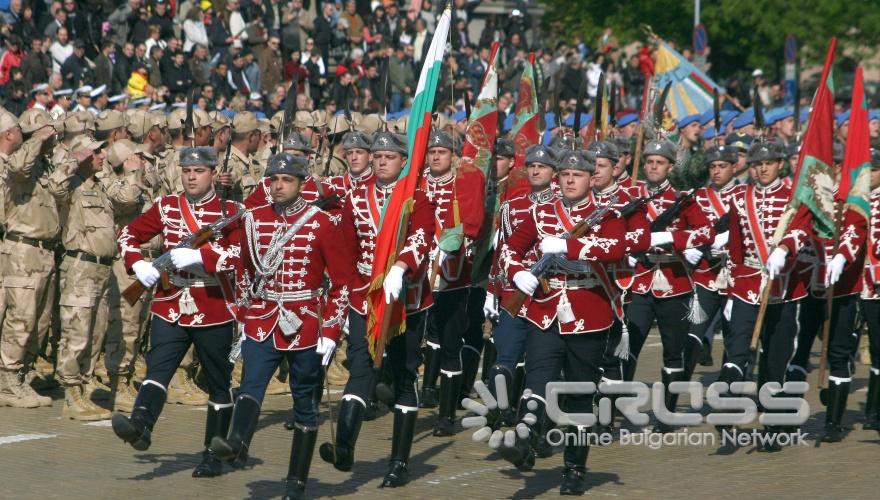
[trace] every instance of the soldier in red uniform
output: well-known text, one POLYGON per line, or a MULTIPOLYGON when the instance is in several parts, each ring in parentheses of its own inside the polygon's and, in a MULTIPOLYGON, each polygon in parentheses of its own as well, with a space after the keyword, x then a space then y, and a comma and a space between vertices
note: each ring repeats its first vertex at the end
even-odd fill
MULTIPOLYGON (((565 239, 560 236, 573 229, 577 223, 599 209, 590 189, 590 177, 595 168, 579 151, 568 151, 559 160, 559 180, 562 196, 551 202, 535 205, 531 213, 502 246, 500 257, 505 270, 517 287, 527 295, 535 294, 540 281, 523 262, 536 246, 542 255, 554 254, 583 266, 576 271, 566 271, 554 265, 545 276, 549 283, 549 295, 538 291, 526 308, 525 317, 528 322, 526 369, 526 388, 532 390, 537 400, 544 400, 547 382, 558 380, 560 372, 564 372, 566 381, 600 381, 601 363, 614 319, 613 304, 616 293, 606 267, 623 257, 625 249, 626 221, 612 212, 607 214, 582 237, 565 239)), ((585 467, 589 447, 566 442, 561 494, 582 494, 586 489, 585 467)), ((535 460, 527 439, 518 437, 513 447, 502 446, 498 452, 521 469, 529 469, 535 460)), ((568 395, 565 411, 572 413, 592 413, 592 398, 587 395, 568 395)), ((520 413, 531 411, 520 405, 520 413)))
MULTIPOLYGON (((697 363, 704 353, 708 353, 708 364, 711 365, 712 340, 716 323, 715 318, 723 308, 726 301, 729 275, 726 246, 730 233, 725 229, 729 222, 728 209, 731 197, 738 183, 733 177, 734 168, 737 158, 734 148, 725 146, 712 146, 705 152, 710 181, 710 185, 697 190, 694 199, 716 230, 716 235, 711 245, 700 248, 687 249, 683 252, 685 260, 693 267, 692 277, 695 284, 694 299, 691 305, 690 328, 684 353, 685 369, 684 380, 690 380, 697 363)), ((726 322, 722 322, 722 330, 727 328, 726 322)))
POLYGON ((342 141, 342 147, 345 153, 345 158, 348 169, 343 175, 330 177, 327 180, 336 193, 349 193, 360 184, 375 181, 375 176, 370 164, 370 149, 372 140, 369 134, 358 131, 351 131, 344 135, 342 141))
MULTIPOLYGON (((554 201, 556 197, 551 188, 551 183, 555 173, 556 163, 555 152, 541 144, 529 148, 525 158, 527 181, 531 188, 531 193, 504 201, 501 206, 497 236, 498 242, 490 280, 491 286, 483 307, 487 317, 499 319, 493 333, 497 357, 489 373, 489 388, 496 395, 495 378, 500 373, 505 379, 509 402, 519 401, 525 379, 525 364, 524 360, 528 327, 525 318, 525 307, 518 311, 511 312, 501 307, 517 290, 506 274, 499 259, 501 246, 525 220, 530 217, 534 206, 554 201)), ((537 251, 532 251, 523 257, 522 264, 530 268, 537 260, 537 251)), ((515 418, 515 407, 505 417, 505 421, 512 424, 515 418)), ((548 456, 551 451, 543 442, 538 454, 548 456)))
POLYGON ((880 150, 871 150, 871 216, 866 253, 866 267, 864 275, 864 286, 862 291, 860 304, 863 318, 868 328, 871 363, 865 408, 865 421, 862 429, 880 431, 880 150))
POLYGON ((429 167, 422 178, 420 187, 435 205, 435 231, 432 244, 429 283, 434 293, 434 305, 428 316, 428 339, 440 347, 429 351, 429 359, 439 354, 440 376, 438 422, 433 432, 434 436, 449 436, 453 434, 455 415, 461 389, 463 374, 462 358, 463 336, 467 328, 467 309, 473 262, 473 243, 480 230, 484 215, 485 177, 471 164, 462 164, 453 172, 453 155, 454 147, 452 137, 444 132, 436 131, 429 138, 427 160, 429 167))
MULTIPOLYGON (((604 140, 594 142, 588 146, 587 156, 594 159, 596 169, 591 178, 593 195, 600 206, 612 203, 615 209, 621 209, 635 198, 630 192, 638 192, 634 187, 628 189, 617 182, 615 175, 618 171, 620 153, 615 142, 604 140)), ((610 332, 610 339, 604 356, 602 368, 602 382, 608 384, 623 381, 623 360, 615 352, 623 334, 625 315, 621 318, 616 318, 610 332)), ((626 253, 638 253, 646 251, 650 246, 650 226, 645 209, 642 207, 633 212, 627 219, 626 248, 626 253)), ((630 269, 623 258, 612 267, 615 284, 619 291, 620 310, 625 311, 627 304, 627 288, 619 284, 632 279, 630 269)), ((596 434, 612 433, 612 422, 606 425, 600 422, 595 429, 596 434)), ((616 396, 606 395, 612 402, 612 412, 616 411, 614 404, 616 396)))
POLYGON ((146 356, 147 374, 138 394, 130 418, 118 413, 112 419, 114 433, 138 451, 149 449, 153 429, 165 403, 167 386, 188 349, 193 343, 204 372, 209 396, 202 461, 193 472, 193 477, 211 477, 221 474, 221 463, 209 449, 211 438, 226 435, 232 411, 230 384, 232 365, 228 359, 233 338, 234 290, 228 274, 238 268, 240 252, 237 223, 228 224, 221 234, 197 249, 174 247, 201 228, 238 213, 241 207, 234 202, 219 199, 213 188, 213 178, 218 156, 211 146, 182 149, 179 165, 182 170, 183 194, 163 196, 150 209, 120 231, 118 245, 127 269, 146 287, 153 287, 161 277, 159 271, 142 257, 140 246, 161 233, 164 251, 169 253, 175 270, 170 276, 170 288, 156 290, 151 305, 150 350, 146 356))
MULTIPOLYGON (((406 136, 381 131, 374 138, 371 149, 376 182, 359 184, 346 199, 342 214, 343 234, 356 253, 354 259, 356 271, 351 280, 350 310, 348 314, 349 328, 348 360, 350 376, 340 403, 336 431, 336 444, 324 443, 318 449, 322 459, 341 471, 350 471, 354 460, 354 449, 363 419, 366 403, 373 385, 374 370, 366 340, 368 307, 367 296, 370 286, 374 253, 382 209, 390 198, 407 156, 406 136)), ((421 360, 420 345, 426 310, 432 305, 430 289, 426 282, 427 256, 430 246, 430 236, 434 231, 434 207, 423 191, 416 189, 405 245, 385 279, 383 287, 387 302, 396 301, 402 292, 404 275, 408 279, 404 299, 406 303, 406 332, 392 338, 387 348, 387 359, 394 383, 394 416, 391 461, 382 485, 389 487, 404 486, 408 481, 407 466, 418 408, 417 371, 421 360)))
MULTIPOLYGON (((706 216, 696 203, 686 199, 670 226, 659 231, 652 229, 650 240, 651 249, 639 259, 628 257, 636 269, 631 289, 633 297, 627 311, 628 331, 632 339, 631 348, 624 375, 626 380, 631 380, 640 351, 655 319, 659 327, 663 349, 663 365, 661 379, 667 389, 671 382, 684 380, 684 367, 682 354, 689 325, 687 319, 694 284, 680 254, 686 249, 711 244, 715 232, 706 216)), ((646 205, 649 220, 654 221, 674 204, 679 195, 670 184, 668 177, 674 166, 677 147, 668 140, 650 141, 645 147, 644 169, 646 181, 638 183, 639 196, 650 196, 661 193, 646 205)), ((678 396, 665 389, 665 407, 673 412, 678 396)), ((660 421, 654 430, 665 433, 671 429, 660 421)))
POLYGON ((613 138, 613 143, 617 148, 619 155, 618 159, 614 166, 613 174, 617 184, 624 188, 628 189, 633 187, 635 183, 629 172, 631 168, 632 158, 632 143, 630 138, 621 136, 613 138))
MULTIPOLYGON (((332 209, 341 206, 341 198, 345 195, 345 190, 338 190, 326 180, 321 180, 309 175, 301 185, 300 195, 306 203, 312 203, 320 199, 336 195, 340 196, 340 201, 325 205, 324 209, 332 209)), ((265 176, 258 183, 249 197, 245 199, 244 204, 245 208, 250 209, 273 203, 269 178, 265 176)), ((282 152, 288 153, 294 156, 307 158, 313 151, 308 142, 300 133, 292 132, 284 140, 282 147, 282 152)))
POLYGON ((266 175, 270 180, 274 203, 254 209, 244 215, 241 259, 244 272, 240 281, 246 305, 239 310, 245 337, 241 349, 246 368, 236 400, 228 435, 214 437, 210 447, 220 459, 244 464, 268 383, 283 358, 289 362, 291 392, 294 408, 294 434, 288 471, 285 498, 303 498, 318 429, 317 409, 311 397, 320 386, 322 365, 327 366, 337 345, 348 308, 350 263, 353 258, 348 247, 336 244, 342 220, 306 203, 300 195, 299 188, 308 175, 308 161, 304 158, 282 153, 269 158, 266 175), (322 286, 326 272, 330 285, 324 301, 322 286))
MULTIPOLYGON (((771 243, 791 195, 791 189, 781 182, 779 175, 784 155, 781 143, 755 142, 748 152, 749 168, 755 170, 756 184, 736 186, 729 200, 729 254, 731 270, 729 298, 723 311, 729 325, 724 339, 726 358, 719 380, 728 384, 744 380, 747 366, 751 359, 749 346, 756 322, 763 286, 771 286, 770 299, 763 323, 759 369, 759 382, 784 382, 786 366, 793 353, 798 326, 797 315, 798 301, 806 295, 809 272, 796 257, 808 242, 809 236, 807 232, 796 227, 790 230, 771 253, 771 243)), ((773 440, 771 445, 762 447, 761 451, 775 451, 780 449, 773 440)), ((776 427, 768 427, 766 431, 769 435, 777 432, 776 427)))

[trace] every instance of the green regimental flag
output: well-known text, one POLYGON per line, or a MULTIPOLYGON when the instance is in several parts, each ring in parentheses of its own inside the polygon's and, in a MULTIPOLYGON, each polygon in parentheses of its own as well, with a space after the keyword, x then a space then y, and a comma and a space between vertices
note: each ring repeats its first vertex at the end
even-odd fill
POLYGON ((834 91, 831 71, 836 48, 836 38, 832 38, 826 57, 825 63, 819 85, 814 96, 808 125, 794 178, 794 189, 791 208, 796 209, 803 205, 809 210, 814 230, 819 237, 832 238, 835 231, 835 222, 834 197, 835 179, 833 163, 834 103, 834 91))
POLYGON ((847 138, 839 188, 837 196, 838 200, 845 202, 847 207, 862 215, 866 220, 870 220, 870 176, 871 164, 868 108, 864 93, 863 74, 862 69, 859 65, 856 69, 850 114, 850 124, 847 138))

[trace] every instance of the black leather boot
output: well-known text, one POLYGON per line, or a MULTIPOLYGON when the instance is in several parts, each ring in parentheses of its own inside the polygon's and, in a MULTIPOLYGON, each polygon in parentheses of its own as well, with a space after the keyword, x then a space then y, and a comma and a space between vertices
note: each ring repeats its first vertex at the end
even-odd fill
POLYGON ((166 390, 157 384, 147 380, 142 384, 135 401, 134 408, 129 417, 118 413, 114 414, 112 418, 112 427, 116 435, 121 439, 132 446, 135 450, 144 451, 151 446, 151 434, 155 424, 158 419, 166 400, 166 390))
POLYGON ((237 398, 233 412, 229 431, 226 436, 216 436, 211 440, 210 447, 216 457, 223 461, 228 462, 235 467, 241 468, 245 466, 247 461, 250 443, 256 428, 260 412, 260 404, 249 395, 243 394, 237 398))
MULTIPOLYGON (((586 474, 586 463, 589 450, 589 446, 580 446, 566 445, 564 451, 564 468, 562 480, 560 487, 560 495, 582 495, 587 491, 586 474)), ((576 429, 571 432, 577 433, 576 429)))
POLYGON ((425 361, 422 382, 422 386, 419 398, 419 408, 433 408, 438 406, 438 399, 437 382, 440 372, 440 359, 441 357, 439 345, 435 348, 429 345, 425 348, 425 361))
POLYGON ((399 408, 394 408, 394 416, 391 457, 388 470, 380 487, 398 487, 406 485, 409 481, 407 465, 411 449, 417 413, 414 409, 403 410, 399 408))
POLYGON ((227 435, 233 410, 232 403, 217 405, 209 401, 208 405, 204 439, 205 447, 202 453, 202 459, 199 465, 193 470, 192 477, 214 477, 219 476, 222 472, 222 462, 215 454, 211 447, 212 439, 227 435))
POLYGON ((305 490, 312 458, 317 437, 318 428, 295 424, 290 459, 286 481, 284 500, 299 500, 305 498, 305 490))
POLYGON ((869 430, 874 430, 880 432, 880 371, 872 367, 870 371, 867 395, 865 407, 866 419, 862 429, 869 430))
POLYGON ((611 394, 604 395, 598 392, 595 397, 597 413, 597 422, 594 427, 594 433, 598 436, 610 435, 613 436, 614 428, 614 421, 618 412, 616 408, 616 401, 619 396, 611 394), (607 399, 610 401, 611 411, 611 420, 606 424, 601 423, 598 419, 599 415, 598 415, 600 403, 602 399, 607 399))
POLYGON ((336 444, 324 442, 319 448, 319 454, 324 461, 333 465, 338 471, 351 471, 354 459, 354 450, 362 424, 365 407, 362 402, 355 398, 345 398, 340 402, 336 431, 336 444))
POLYGON ((828 389, 828 404, 826 410, 826 420, 822 435, 821 442, 839 442, 843 437, 845 433, 845 429, 842 425, 842 418, 845 410, 851 382, 836 382, 830 379, 828 389))
POLYGON ((486 385, 489 385, 490 370, 495 364, 497 357, 497 353, 494 342, 491 338, 485 341, 484 345, 482 361, 482 376, 481 378, 486 385))
POLYGON ((489 411, 487 415, 487 424, 493 431, 498 430, 501 426, 506 425, 510 426, 515 425, 516 419, 516 398, 511 399, 510 393, 512 392, 513 374, 506 366, 500 365, 494 365, 490 369, 487 375, 488 385, 490 390, 497 399, 499 398, 499 390, 503 389, 503 398, 508 399, 508 408, 504 409, 497 408, 489 411), (503 380, 503 388, 499 386, 498 381, 503 380), (500 374, 501 379, 497 378, 500 374))
MULTIPOLYGON (((665 367, 661 371, 661 379, 664 386, 664 404, 667 411, 674 412, 677 406, 678 394, 673 394, 670 390, 670 383, 677 381, 682 381, 685 374, 683 371, 668 372, 665 367)), ((674 427, 668 424, 658 421, 654 427, 652 432, 661 433, 666 433, 674 431, 674 427)))
POLYGON ((686 344, 684 350, 683 363, 684 361, 684 375, 682 380, 689 381, 693 374, 702 354, 704 345, 702 340, 693 334, 689 334, 686 338, 686 344))
POLYGON ((461 405, 461 401, 465 398, 470 398, 473 393, 473 389, 480 363, 480 353, 470 346, 466 345, 461 349, 462 369, 462 381, 460 387, 460 393, 457 399, 456 408, 461 410, 465 409, 461 405))
POLYGON ((454 435, 454 423, 460 392, 460 388, 462 381, 462 374, 450 375, 444 374, 441 375, 438 421, 432 433, 435 436, 450 436, 454 435))
MULTIPOLYGON (((718 381, 721 382, 725 382, 729 385, 735 382, 738 382, 742 380, 743 374, 736 365, 727 363, 722 366, 718 381)), ((733 426, 725 425, 716 425, 716 430, 720 433, 731 430, 733 426)), ((728 389, 728 393, 721 395, 721 397, 730 397, 731 395, 728 389)))

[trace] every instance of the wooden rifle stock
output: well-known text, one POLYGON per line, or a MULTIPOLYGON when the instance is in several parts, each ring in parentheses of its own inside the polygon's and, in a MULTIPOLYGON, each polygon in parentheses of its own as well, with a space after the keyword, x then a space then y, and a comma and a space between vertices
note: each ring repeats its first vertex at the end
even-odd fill
MULTIPOLYGON (((126 288, 122 293, 123 297, 130 306, 134 306, 145 292, 147 289, 137 278, 133 283, 126 288)), ((196 249, 200 247, 211 239, 214 235, 213 229, 209 227, 203 227, 196 233, 190 243, 189 248, 196 249)), ((171 285, 168 273, 163 271, 160 275, 159 283, 162 290, 165 291, 169 290, 171 285)))

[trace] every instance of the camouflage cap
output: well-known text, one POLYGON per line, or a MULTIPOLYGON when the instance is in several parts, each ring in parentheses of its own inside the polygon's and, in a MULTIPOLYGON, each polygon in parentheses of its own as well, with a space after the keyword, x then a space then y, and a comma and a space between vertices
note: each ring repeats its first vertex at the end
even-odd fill
POLYGON ((435 148, 443 148, 451 150, 454 150, 454 144, 453 140, 451 136, 445 132, 441 131, 433 131, 429 137, 428 145, 428 149, 435 148))
POLYGON ((304 110, 300 110, 295 113, 294 123, 294 127, 299 128, 307 128, 315 126, 315 122, 310 112, 304 110))
POLYGON ((747 155, 747 162, 749 163, 765 161, 775 161, 785 159, 785 153, 782 143, 778 142, 759 141, 752 144, 747 155))
POLYGON ((186 118, 186 108, 176 108, 167 116, 168 128, 170 130, 177 130, 182 128, 186 118))
POLYGON ((157 125, 162 129, 167 128, 168 124, 167 116, 164 111, 152 111, 148 113, 153 117, 153 118, 157 125))
POLYGON ((34 108, 27 110, 19 117, 18 122, 21 128, 22 132, 26 134, 34 132, 48 125, 55 127, 57 129, 61 128, 60 124, 52 118, 47 111, 34 108))
POLYGON ((232 118, 231 125, 234 133, 239 134, 248 133, 258 129, 259 125, 258 119, 254 113, 245 111, 245 112, 236 113, 232 118))
POLYGON ((382 127, 383 123, 382 119, 379 115, 375 114, 370 114, 365 116, 360 120, 357 123, 356 129, 369 134, 373 134, 379 131, 382 127))
POLYGON ((5 109, 0 108, 0 133, 5 132, 10 129, 16 126, 19 126, 19 122, 16 118, 15 115, 5 109))
POLYGON ((663 139, 648 142, 645 146, 644 151, 644 157, 653 156, 655 155, 663 157, 667 159, 671 162, 675 162, 677 153, 677 146, 669 140, 663 139))
POLYGON ((65 133, 80 133, 89 130, 94 130, 94 120, 92 114, 87 111, 76 111, 67 115, 64 121, 64 127, 65 133))
POLYGON ((587 157, 579 151, 567 151, 560 156, 557 162, 557 170, 577 170, 587 172, 595 172, 596 168, 595 164, 587 159, 587 157))
POLYGON ((336 115, 331 118, 330 123, 331 126, 328 131, 329 134, 338 134, 348 132, 351 128, 347 120, 343 115, 336 115))
POLYGON ((118 167, 124 163, 132 155, 140 153, 139 146, 133 142, 127 139, 122 139, 116 141, 108 148, 106 158, 111 167, 118 167))
POLYGON ((361 149, 369 151, 371 146, 372 140, 369 135, 359 131, 353 131, 345 133, 342 143, 343 150, 361 149))
POLYGON ((515 157, 515 146, 513 141, 509 139, 503 138, 499 138, 496 142, 496 146, 495 150, 497 156, 510 157, 515 157))
POLYGON ((271 129, 270 120, 263 118, 258 118, 258 125, 257 129, 263 134, 269 134, 271 129))
POLYGON ((329 118, 327 112, 323 110, 317 110, 310 113, 313 122, 311 126, 315 128, 322 128, 326 126, 329 122, 329 118))
POLYGON ((374 136, 371 148, 371 152, 386 151, 396 152, 406 156, 408 155, 407 146, 407 139, 405 135, 388 132, 379 132, 374 136))
POLYGON ((595 141, 590 144, 587 149, 595 154, 595 158, 604 158, 616 163, 620 155, 619 151, 615 143, 610 140, 598 140, 600 141, 595 141))
POLYGON ((284 138, 283 151, 291 151, 293 150, 309 153, 315 152, 310 146, 308 139, 300 133, 296 132, 291 132, 288 136, 284 138))
POLYGON ((281 153, 273 155, 269 158, 267 168, 265 172, 266 177, 278 174, 286 174, 295 176, 305 180, 309 175, 308 161, 307 158, 295 156, 289 153, 281 153))
POLYGON ((399 118, 396 120, 388 122, 389 129, 399 134, 406 134, 409 116, 408 115, 399 118))
POLYGON ((218 163, 216 150, 212 147, 208 146, 201 146, 197 147, 186 147, 180 150, 179 157, 179 167, 198 166, 206 166, 215 167, 218 163))
POLYGON ((718 161, 727 162, 732 164, 737 162, 737 153, 735 147, 720 145, 718 146, 713 146, 708 149, 705 154, 706 160, 706 165, 709 165, 714 162, 718 161))
POLYGON ((270 120, 270 132, 273 134, 278 134, 280 130, 283 121, 284 113, 283 111, 279 111, 274 114, 270 120))
POLYGON ((541 144, 537 144, 529 147, 526 152, 525 163, 527 165, 534 163, 539 163, 551 166, 555 169, 557 165, 557 159, 556 152, 550 147, 541 144))
POLYGON ((86 134, 81 134, 74 138, 70 145, 70 152, 74 154, 86 149, 94 151, 102 147, 105 143, 105 141, 98 141, 86 134))
POLYGON ((102 110, 97 116, 95 120, 96 131, 108 131, 124 127, 126 127, 128 123, 126 117, 122 112, 114 110, 102 110))
POLYGON ((130 134, 135 138, 140 138, 146 135, 153 127, 161 127, 162 125, 154 113, 139 111, 132 116, 127 127, 130 134))
POLYGON ((212 130, 216 132, 222 128, 230 126, 230 121, 228 117, 219 111, 213 111, 208 113, 212 130))

